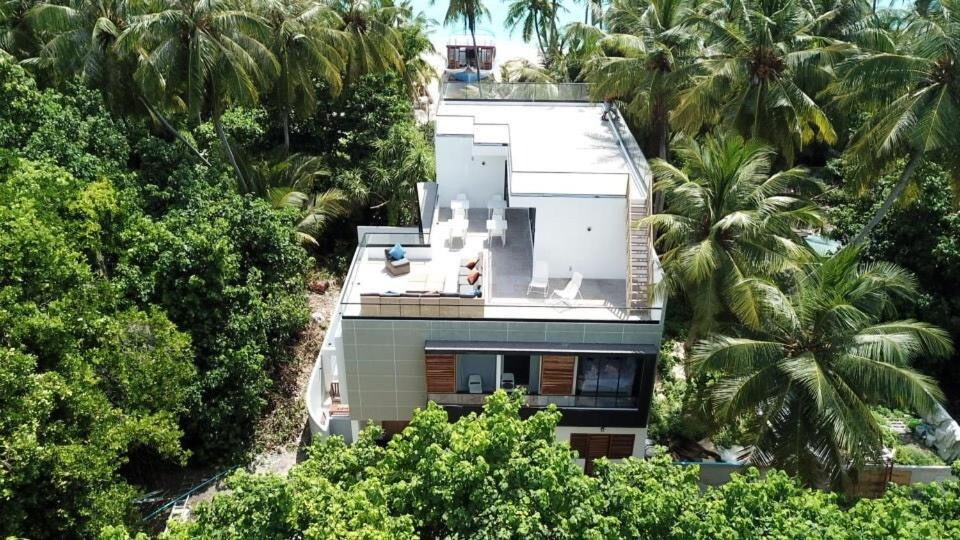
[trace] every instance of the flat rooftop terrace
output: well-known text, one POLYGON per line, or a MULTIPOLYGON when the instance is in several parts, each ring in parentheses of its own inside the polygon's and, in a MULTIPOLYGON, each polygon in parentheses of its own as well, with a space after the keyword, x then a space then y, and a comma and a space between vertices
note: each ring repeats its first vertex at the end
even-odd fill
POLYGON ((490 244, 486 230, 487 209, 470 209, 468 230, 464 242, 449 243, 448 236, 451 212, 449 208, 438 208, 429 238, 429 246, 407 248, 411 266, 409 274, 394 276, 386 271, 382 246, 361 247, 355 262, 342 307, 344 316, 404 317, 473 318, 509 320, 525 319, 546 320, 611 320, 628 321, 659 320, 659 309, 631 310, 626 307, 626 281, 610 279, 584 279, 580 292, 582 297, 567 305, 550 296, 552 292, 563 288, 570 279, 566 277, 550 277, 546 295, 539 291, 526 292, 532 276, 532 238, 528 210, 524 208, 510 208, 505 212, 508 225, 505 245, 497 238, 490 244), (371 310, 363 304, 372 295, 379 295, 378 301, 400 299, 412 301, 409 297, 424 291, 453 295, 459 290, 458 275, 463 262, 482 253, 489 268, 484 268, 481 284, 483 295, 475 301, 482 304, 482 311, 477 309, 475 304, 455 315, 423 311, 420 306, 412 307, 409 316, 397 311, 371 310))
POLYGON ((475 144, 491 144, 483 141, 495 141, 508 138, 514 192, 526 193, 584 194, 586 190, 595 195, 624 195, 631 169, 608 122, 602 120, 603 104, 542 102, 538 103, 499 101, 442 101, 438 107, 436 130, 437 136, 452 135, 456 136, 473 135, 475 144), (543 181, 544 175, 537 173, 562 173, 569 176, 570 182, 543 181))

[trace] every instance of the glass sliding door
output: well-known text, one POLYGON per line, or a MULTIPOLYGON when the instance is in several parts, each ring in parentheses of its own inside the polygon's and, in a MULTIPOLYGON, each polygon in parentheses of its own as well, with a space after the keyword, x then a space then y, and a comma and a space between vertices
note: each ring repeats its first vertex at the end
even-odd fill
POLYGON ((637 358, 622 356, 579 356, 576 391, 578 405, 614 408, 636 407, 637 373, 637 358))

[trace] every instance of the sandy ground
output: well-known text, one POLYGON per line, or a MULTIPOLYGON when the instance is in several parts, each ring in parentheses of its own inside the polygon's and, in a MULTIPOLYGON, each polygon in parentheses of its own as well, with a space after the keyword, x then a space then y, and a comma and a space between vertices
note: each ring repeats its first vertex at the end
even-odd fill
POLYGON ((296 360, 277 376, 278 381, 268 397, 269 402, 268 411, 258 427, 257 444, 258 452, 250 466, 257 472, 269 472, 284 474, 302 457, 302 448, 309 440, 308 418, 304 400, 307 385, 321 347, 330 318, 334 312, 340 295, 340 287, 329 280, 319 279, 312 284, 307 300, 311 314, 311 322, 301 334, 294 349, 296 360), (329 286, 324 293, 315 292, 320 282, 329 286))

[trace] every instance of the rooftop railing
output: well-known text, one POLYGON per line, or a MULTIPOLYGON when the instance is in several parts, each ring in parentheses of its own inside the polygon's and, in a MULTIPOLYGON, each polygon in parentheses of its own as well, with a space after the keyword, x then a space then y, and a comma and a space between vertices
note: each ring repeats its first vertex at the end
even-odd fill
POLYGON ((472 82, 468 83, 451 81, 442 85, 441 96, 442 100, 457 101, 511 101, 534 102, 591 102, 587 83, 517 83, 490 81, 472 82))

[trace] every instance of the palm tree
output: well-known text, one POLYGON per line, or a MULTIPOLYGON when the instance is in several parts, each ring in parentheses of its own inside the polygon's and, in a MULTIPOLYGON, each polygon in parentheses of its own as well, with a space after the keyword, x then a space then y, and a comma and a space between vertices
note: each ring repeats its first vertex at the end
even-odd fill
POLYGON ((835 89, 838 101, 845 105, 865 106, 871 114, 863 126, 854 136, 847 153, 858 166, 861 177, 876 178, 878 171, 901 158, 907 160, 902 173, 880 207, 853 240, 855 244, 864 243, 872 230, 886 215, 900 196, 923 161, 932 158, 951 170, 960 167, 956 128, 960 123, 960 3, 956 0, 942 0, 940 8, 925 18, 914 18, 902 34, 895 51, 866 51, 839 65, 840 77, 835 89))
POLYGON ((665 212, 645 217, 640 223, 652 226, 659 235, 657 243, 661 253, 665 276, 661 292, 684 297, 694 312, 686 347, 717 327, 723 315, 728 313, 750 328, 758 328, 780 296, 778 289, 767 278, 796 268, 812 254, 794 231, 798 227, 819 225, 822 221, 818 210, 800 194, 820 187, 801 167, 771 174, 771 166, 776 156, 774 149, 756 142, 746 142, 738 135, 708 135, 702 143, 689 138, 677 145, 676 153, 683 165, 681 169, 659 159, 652 162, 652 171, 657 180, 654 190, 665 194, 665 212))
POLYGON ((289 123, 291 115, 309 116, 315 109, 317 104, 316 80, 324 81, 333 96, 339 94, 342 86, 341 72, 344 67, 344 60, 340 52, 344 48, 345 38, 338 29, 343 23, 333 11, 317 3, 309 1, 264 0, 262 11, 270 30, 270 48, 279 64, 279 73, 271 92, 272 102, 278 106, 282 126, 284 149, 289 153, 290 143, 289 123))
POLYGON ((105 89, 114 98, 122 98, 125 92, 111 92, 118 83, 129 79, 132 71, 128 55, 119 54, 115 47, 116 42, 131 17, 136 15, 136 5, 122 0, 107 0, 81 1, 64 3, 41 2, 33 6, 27 14, 27 19, 36 34, 41 37, 43 44, 36 57, 29 59, 27 63, 46 71, 52 71, 58 80, 69 79, 79 73, 92 86, 105 89))
POLYGON ((584 6, 584 16, 583 25, 598 25, 603 19, 603 0, 583 0, 584 6))
POLYGON ((24 59, 34 56, 41 45, 37 40, 34 30, 28 22, 28 14, 37 2, 33 0, 3 0, 0 4, 0 40, 0 49, 17 59, 24 59))
POLYGON ((508 6, 504 25, 514 31, 519 29, 524 42, 528 44, 535 35, 541 57, 548 58, 548 44, 551 38, 549 34, 551 26, 545 22, 553 17, 550 0, 512 0, 508 6))
POLYGON ((144 13, 145 5, 119 0, 105 0, 89 1, 79 0, 70 4, 36 3, 25 16, 36 35, 44 38, 35 55, 22 61, 26 65, 33 67, 35 72, 44 73, 48 79, 62 83, 79 75, 86 84, 103 92, 109 107, 118 112, 138 111, 136 107, 143 107, 146 113, 185 145, 204 164, 209 165, 208 160, 159 110, 147 101, 135 83, 133 75, 137 67, 136 57, 128 51, 121 51, 116 45, 131 19, 144 13))
POLYGON ((695 135, 705 128, 721 124, 730 127, 746 137, 762 139, 776 147, 790 164, 794 162, 797 152, 805 145, 817 140, 832 144, 837 140, 833 125, 812 97, 833 77, 830 66, 834 58, 849 48, 846 44, 810 34, 818 22, 794 0, 747 0, 729 3, 719 0, 698 7, 700 13, 690 19, 707 35, 707 43, 697 67, 702 71, 694 77, 692 86, 684 93, 674 114, 675 124, 688 135, 695 135))
POLYGON ((555 77, 546 69, 524 58, 518 58, 509 60, 501 65, 501 81, 508 82, 514 83, 519 82, 550 83, 555 82, 555 77))
POLYGON ((437 54, 429 36, 429 30, 435 23, 429 19, 422 13, 414 14, 410 5, 405 2, 401 6, 399 31, 401 44, 401 54, 404 60, 404 66, 402 74, 410 96, 415 100, 427 94, 427 89, 431 82, 438 77, 438 72, 426 58, 430 55, 437 54))
POLYGON ((814 485, 825 478, 846 484, 848 473, 880 458, 882 447, 882 430, 870 408, 881 405, 926 414, 935 408, 943 396, 934 380, 911 369, 911 361, 920 356, 948 356, 953 349, 948 334, 937 327, 911 320, 885 322, 894 312, 895 302, 913 299, 919 293, 913 277, 895 265, 884 263, 857 265, 858 249, 851 246, 831 258, 809 264, 790 289, 785 301, 746 336, 715 336, 696 345, 692 361, 695 371, 720 378, 707 392, 715 415, 720 422, 742 422, 752 436, 751 460, 754 464, 781 468, 814 485))
POLYGON ((451 24, 462 22, 469 31, 471 35, 473 45, 475 65, 477 71, 478 81, 478 89, 480 86, 480 75, 479 56, 476 41, 476 31, 477 21, 485 16, 490 21, 490 11, 483 5, 482 0, 451 0, 444 18, 444 24, 451 24))
POLYGON ((648 155, 666 159, 670 136, 669 114, 679 103, 681 92, 687 87, 693 62, 701 50, 701 40, 686 24, 692 0, 652 0, 642 3, 618 0, 614 2, 607 14, 609 26, 612 32, 599 42, 600 49, 609 53, 594 60, 588 71, 587 80, 593 83, 591 91, 596 99, 622 99, 625 103, 625 112, 630 116, 638 119, 647 135, 645 149, 648 155))
POLYGON ((205 113, 211 118, 225 155, 233 168, 240 185, 247 189, 247 182, 222 126, 221 116, 229 105, 248 105, 257 103, 261 90, 267 88, 279 71, 279 64, 267 45, 270 35, 268 26, 261 16, 229 0, 170 0, 162 3, 161 9, 134 18, 118 40, 118 48, 139 53, 139 65, 135 75, 149 101, 159 102, 171 107, 181 108, 198 118, 205 113))
POLYGON ((254 165, 245 165, 250 192, 270 202, 275 208, 290 209, 296 212, 298 220, 294 227, 294 233, 300 243, 305 247, 319 245, 318 241, 332 221, 346 216, 350 210, 348 199, 342 191, 332 188, 317 192, 320 187, 320 180, 330 175, 321 157, 295 154, 278 161, 264 160, 254 165))
POLYGON ((389 2, 357 0, 342 0, 337 2, 334 8, 341 18, 343 25, 341 29, 346 35, 346 48, 345 55, 347 68, 343 82, 347 85, 355 83, 362 75, 387 71, 404 72, 402 37, 398 28, 403 12, 402 8, 395 6, 389 2))

